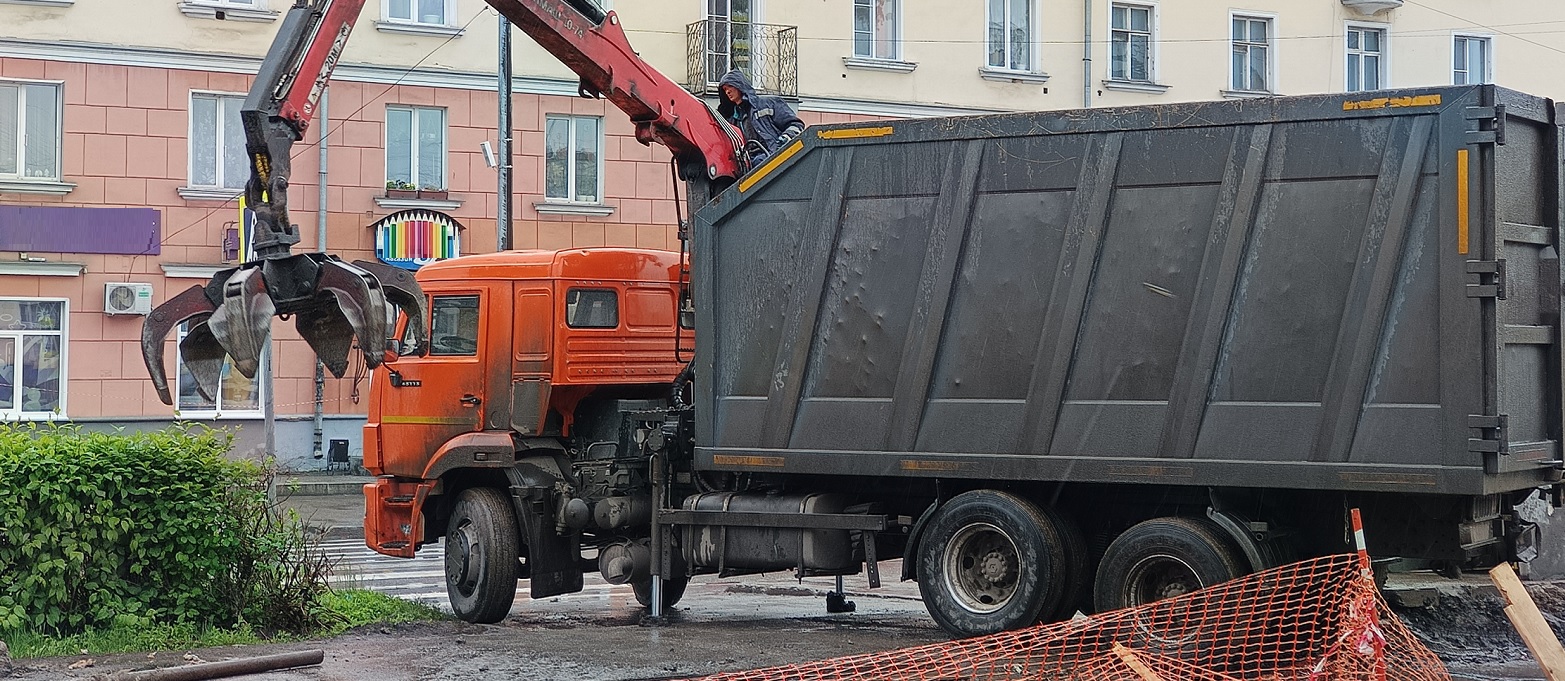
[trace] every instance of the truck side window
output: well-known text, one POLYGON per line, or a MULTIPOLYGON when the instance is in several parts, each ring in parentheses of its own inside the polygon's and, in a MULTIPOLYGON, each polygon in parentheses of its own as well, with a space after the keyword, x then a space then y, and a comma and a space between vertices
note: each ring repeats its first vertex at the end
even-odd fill
POLYGON ((612 290, 588 289, 570 289, 566 296, 566 319, 568 327, 577 328, 615 328, 619 326, 617 297, 616 292, 612 290))
POLYGON ((475 295, 459 296, 435 296, 432 302, 432 310, 430 354, 438 356, 472 356, 477 354, 479 307, 479 297, 475 295))

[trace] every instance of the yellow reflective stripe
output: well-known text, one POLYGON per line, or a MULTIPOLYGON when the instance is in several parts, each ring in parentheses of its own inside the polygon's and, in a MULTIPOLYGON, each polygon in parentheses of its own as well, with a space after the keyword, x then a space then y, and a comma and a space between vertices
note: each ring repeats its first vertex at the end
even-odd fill
POLYGON ((892 126, 872 127, 822 130, 817 132, 818 137, 822 139, 848 139, 887 136, 893 134, 894 130, 892 126))
POLYGON ((1466 255, 1469 251, 1469 194, 1470 188, 1469 165, 1469 152, 1465 149, 1458 149, 1456 158, 1457 210, 1457 236, 1458 242, 1457 249, 1459 254, 1466 255))
POLYGON ((784 457, 770 456, 714 455, 714 465, 739 466, 784 467, 785 461, 784 457))
POLYGON ((476 418, 469 417, 465 418, 421 416, 384 416, 379 419, 381 424, 405 424, 428 425, 477 425, 476 418))
POLYGON ((796 140, 739 183, 739 189, 742 192, 746 191, 752 186, 758 182, 792 156, 796 154, 802 147, 802 140, 796 140))

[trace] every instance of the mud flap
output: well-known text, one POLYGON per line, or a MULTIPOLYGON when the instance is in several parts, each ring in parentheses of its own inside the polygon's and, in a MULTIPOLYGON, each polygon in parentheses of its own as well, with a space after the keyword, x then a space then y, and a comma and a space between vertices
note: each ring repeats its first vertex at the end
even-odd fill
POLYGON ((579 535, 561 535, 556 532, 552 509, 553 489, 547 487, 512 485, 511 490, 513 503, 522 526, 523 539, 527 548, 527 559, 530 575, 531 597, 535 599, 581 591, 583 587, 583 574, 579 565, 579 535))

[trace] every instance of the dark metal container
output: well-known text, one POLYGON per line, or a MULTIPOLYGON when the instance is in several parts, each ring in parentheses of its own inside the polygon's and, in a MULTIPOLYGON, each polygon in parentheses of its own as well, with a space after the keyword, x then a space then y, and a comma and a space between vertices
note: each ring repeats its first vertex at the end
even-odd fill
POLYGON ((696 214, 693 264, 698 326, 697 466, 704 469, 819 474, 1358 490, 1475 495, 1525 489, 1558 479, 1561 454, 1560 236, 1562 112, 1550 101, 1492 85, 818 126, 696 214))

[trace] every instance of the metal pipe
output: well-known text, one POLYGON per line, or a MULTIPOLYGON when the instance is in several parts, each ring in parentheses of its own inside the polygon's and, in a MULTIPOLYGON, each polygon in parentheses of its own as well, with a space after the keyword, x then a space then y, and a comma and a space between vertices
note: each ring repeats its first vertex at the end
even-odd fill
POLYGON ((1093 91, 1091 83, 1092 75, 1092 7, 1094 0, 1083 0, 1084 21, 1083 56, 1083 108, 1092 108, 1093 91))
POLYGON ((324 650, 312 650, 261 656, 216 662, 131 672, 125 676, 131 681, 197 681, 243 675, 249 675, 284 669, 318 665, 324 661, 324 650))
POLYGON ((512 144, 513 126, 512 115, 511 22, 505 15, 499 15, 498 105, 499 151, 497 211, 497 251, 511 250, 512 245, 512 144))
MULTIPOLYGON (((322 91, 318 106, 319 146, 317 240, 317 251, 327 252, 328 170, 328 130, 329 126, 328 105, 329 88, 322 91)), ((324 396, 325 373, 323 362, 317 357, 314 369, 313 429, 312 450, 314 458, 321 459, 323 455, 324 396)))
POLYGON ((663 509, 664 501, 664 459, 660 453, 654 452, 649 457, 649 463, 651 482, 651 493, 652 517, 650 547, 653 558, 650 588, 650 617, 653 622, 660 622, 664 614, 663 602, 664 580, 666 573, 663 552, 667 550, 664 544, 663 528, 659 516, 663 509))

